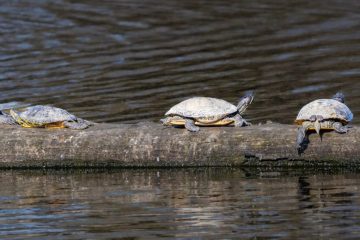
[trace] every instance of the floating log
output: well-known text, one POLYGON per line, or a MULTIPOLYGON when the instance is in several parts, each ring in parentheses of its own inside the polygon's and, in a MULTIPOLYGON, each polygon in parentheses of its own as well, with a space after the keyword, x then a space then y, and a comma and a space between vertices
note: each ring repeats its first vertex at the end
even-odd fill
POLYGON ((338 134, 334 132, 327 132, 323 134, 322 141, 317 134, 309 134, 310 144, 303 154, 299 155, 295 147, 297 126, 272 123, 239 128, 231 127, 202 127, 200 132, 192 133, 183 128, 176 128, 151 122, 146 122, 137 124, 98 124, 85 130, 55 129, 26 129, 19 126, 1 126, 0 153, 0 168, 77 168, 100 167, 179 167, 202 166, 247 166, 286 167, 295 166, 299 167, 316 166, 342 166, 358 168, 360 164, 360 127, 352 127, 347 134, 338 134))

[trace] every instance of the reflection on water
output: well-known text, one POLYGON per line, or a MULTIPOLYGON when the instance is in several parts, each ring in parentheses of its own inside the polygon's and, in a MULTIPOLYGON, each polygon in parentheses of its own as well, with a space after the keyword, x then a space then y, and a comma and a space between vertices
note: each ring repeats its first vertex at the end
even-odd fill
POLYGON ((23 101, 38 104, 53 104, 67 109, 82 117, 101 122, 135 122, 143 120, 158 120, 170 106, 190 96, 200 95, 218 97, 235 103, 245 89, 255 89, 257 94, 255 101, 247 112, 247 117, 254 122, 269 119, 286 123, 291 122, 302 105, 312 99, 331 96, 339 89, 346 93, 348 104, 355 114, 354 122, 360 123, 356 116, 360 110, 359 97, 360 29, 359 0, 340 1, 336 0, 318 1, 301 0, 277 1, 246 0, 242 1, 161 1, 120 0, 116 1, 77 1, 65 0, 43 1, 30 0, 20 1, 2 1, 0 9, 0 102, 23 101))
POLYGON ((201 238, 220 239, 235 237, 239 239, 269 238, 292 239, 316 238, 333 239, 356 237, 360 232, 360 191, 358 187, 360 178, 356 173, 338 173, 333 175, 320 173, 272 172, 263 172, 253 173, 254 169, 247 170, 220 168, 186 169, 120 170, 108 172, 100 171, 87 172, 45 171, 6 171, 0 173, 0 181, 5 183, 0 190, 0 236, 4 237, 43 239, 121 239, 126 237, 130 239, 183 238, 201 238))

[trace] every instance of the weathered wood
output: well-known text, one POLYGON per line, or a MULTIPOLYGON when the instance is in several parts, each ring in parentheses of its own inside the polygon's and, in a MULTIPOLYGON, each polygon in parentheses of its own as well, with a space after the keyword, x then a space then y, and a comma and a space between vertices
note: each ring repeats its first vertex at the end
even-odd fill
POLYGON ((299 156, 295 148, 296 133, 297 127, 293 125, 285 125, 272 123, 241 128, 227 127, 206 127, 196 134, 181 128, 166 127, 156 123, 147 122, 138 124, 99 124, 83 131, 64 129, 26 129, 16 126, 1 126, 0 153, 0 168, 66 167, 174 167, 197 166, 334 166, 360 167, 360 127, 352 127, 348 133, 342 135, 332 132, 324 133, 322 142, 316 134, 310 134, 310 143, 304 154, 299 156))

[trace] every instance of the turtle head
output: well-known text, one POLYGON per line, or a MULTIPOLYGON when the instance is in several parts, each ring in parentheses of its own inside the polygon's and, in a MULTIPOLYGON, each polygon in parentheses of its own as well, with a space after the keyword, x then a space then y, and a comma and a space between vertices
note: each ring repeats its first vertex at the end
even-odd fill
POLYGON ((336 100, 342 103, 346 102, 345 101, 345 97, 343 93, 339 92, 338 92, 331 98, 334 100, 336 100))
POLYGON ((252 102, 254 98, 254 92, 252 91, 247 91, 243 97, 239 100, 237 107, 238 111, 240 114, 243 113, 252 102))

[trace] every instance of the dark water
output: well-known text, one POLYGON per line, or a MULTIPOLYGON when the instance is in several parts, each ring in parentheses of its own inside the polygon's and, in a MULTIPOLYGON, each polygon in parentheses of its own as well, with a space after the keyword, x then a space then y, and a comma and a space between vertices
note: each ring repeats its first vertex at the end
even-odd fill
POLYGON ((16 171, 1 172, 0 180, 3 184, 0 190, 0 231, 1 239, 156 239, 162 238, 175 239, 349 239, 358 239, 360 232, 360 175, 355 173, 317 174, 308 173, 257 172, 253 170, 202 168, 204 169, 148 170, 119 170, 111 172, 16 171))
MULTIPOLYGON (((328 97, 340 90, 346 94, 348 104, 355 116, 354 123, 359 123, 360 97, 360 2, 356 0, 340 0, 312 1, 308 0, 268 1, 251 0, 205 1, 121 0, 117 1, 27 0, 12 1, 0 0, 0 102, 20 101, 35 104, 54 104, 85 118, 100 122, 135 122, 147 120, 157 121, 170 106, 190 96, 211 96, 236 102, 244 90, 252 89, 256 90, 256 98, 245 116, 255 123, 269 119, 284 123, 291 123, 301 106, 312 99, 328 97)), ((360 178, 358 173, 324 174, 320 173, 260 172, 224 169, 142 170, 109 172, 48 172, 0 171, 0 239, 156 239, 160 238, 199 239, 280 239, 313 238, 322 239, 357 238, 360 234, 360 178)))
POLYGON ((209 96, 222 98, 235 103, 244 90, 255 89, 256 98, 246 116, 254 122, 270 119, 284 123, 291 123, 301 106, 312 99, 328 97, 341 89, 347 96, 347 102, 355 116, 354 123, 360 122, 356 117, 360 111, 360 2, 356 0, 341 1, 337 0, 315 1, 307 0, 267 1, 252 0, 204 1, 122 0, 114 1, 28 0, 14 1, 0 0, 0 102, 22 101, 38 104, 53 104, 67 109, 85 118, 101 122, 136 122, 146 120, 157 121, 170 106, 190 96, 209 96))

